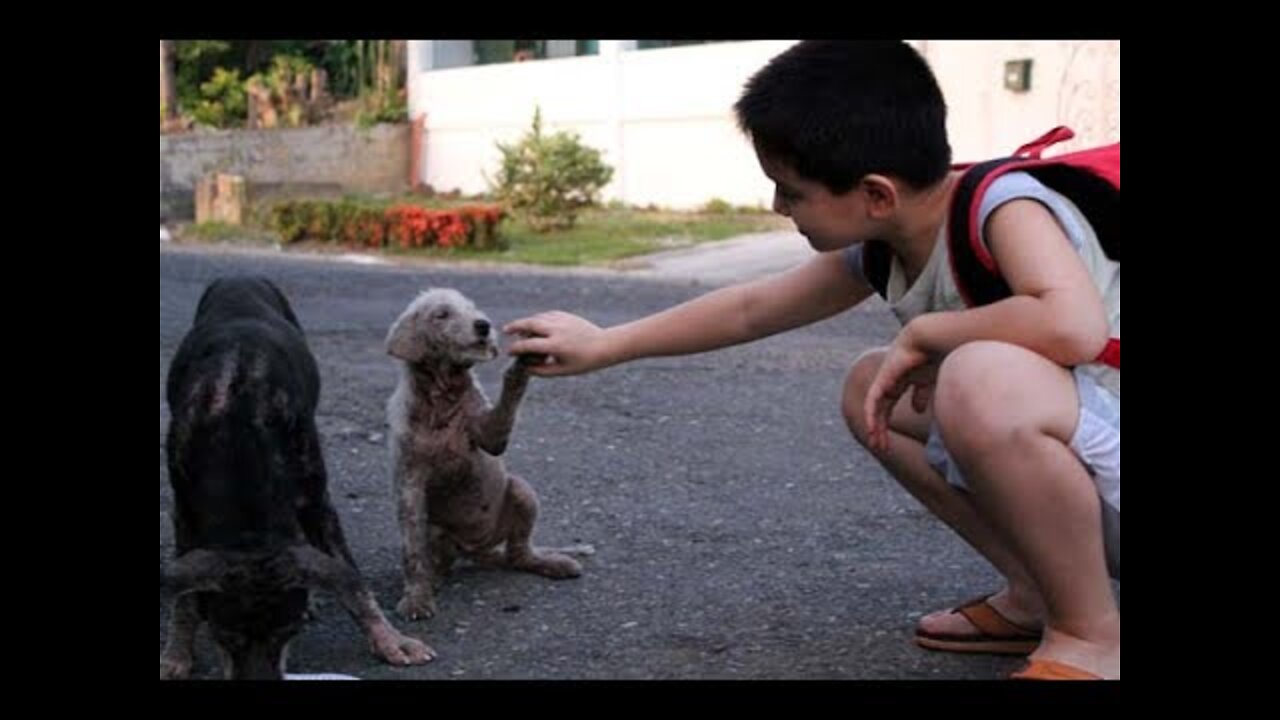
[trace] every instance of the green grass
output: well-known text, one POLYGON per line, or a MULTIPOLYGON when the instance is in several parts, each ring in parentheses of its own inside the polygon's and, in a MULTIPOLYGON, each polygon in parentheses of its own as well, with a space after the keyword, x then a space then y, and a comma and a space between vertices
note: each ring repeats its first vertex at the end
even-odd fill
POLYGON ((219 222, 206 222, 206 223, 183 225, 175 230, 175 240, 183 242, 250 244, 274 244, 280 241, 278 235, 271 231, 252 227, 240 226, 219 222))
POLYGON ((561 266, 604 264, 621 259, 724 239, 746 233, 767 231, 789 227, 789 223, 776 216, 753 212, 705 214, 638 210, 598 209, 583 213, 573 228, 545 233, 534 232, 525 224, 513 219, 504 220, 499 231, 507 248, 496 251, 424 249, 409 251, 389 249, 389 253, 425 257, 453 257, 462 259, 561 266))

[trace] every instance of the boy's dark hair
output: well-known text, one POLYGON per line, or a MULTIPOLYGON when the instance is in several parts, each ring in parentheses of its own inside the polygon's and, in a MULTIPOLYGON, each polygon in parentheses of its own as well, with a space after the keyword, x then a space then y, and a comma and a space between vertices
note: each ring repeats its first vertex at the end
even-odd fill
POLYGON ((844 194, 870 172, 891 175, 918 189, 940 181, 950 169, 951 155, 945 127, 946 105, 935 77, 924 59, 905 41, 802 41, 777 56, 751 78, 734 107, 739 125, 762 152, 791 166, 800 176, 823 183, 834 194, 844 194))

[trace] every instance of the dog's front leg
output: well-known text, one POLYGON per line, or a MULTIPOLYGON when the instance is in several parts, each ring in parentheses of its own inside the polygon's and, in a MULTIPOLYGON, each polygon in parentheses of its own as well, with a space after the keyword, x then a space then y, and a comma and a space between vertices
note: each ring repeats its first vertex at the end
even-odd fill
POLYGON ((505 452, 515 420, 517 410, 527 387, 529 376, 521 359, 517 359, 509 365, 504 374, 504 380, 501 395, 495 406, 487 410, 474 419, 472 426, 472 433, 478 445, 486 452, 495 456, 500 456, 505 452))
POLYGON ((186 679, 190 674, 193 662, 196 633, 201 621, 198 610, 196 593, 179 594, 173 602, 168 639, 159 661, 160 680, 173 679, 186 679))
POLYGON ((371 592, 355 567, 310 545, 297 545, 290 549, 298 568, 309 585, 318 585, 333 592, 347 611, 362 629, 375 655, 392 665, 414 665, 427 663, 436 657, 435 651, 418 639, 402 634, 387 621, 371 592))
POLYGON ((322 517, 324 542, 314 549, 333 562, 322 567, 328 576, 313 572, 317 577, 324 577, 326 584, 338 597, 343 606, 362 629, 374 654, 393 665, 409 665, 427 663, 435 657, 434 650, 418 639, 400 633, 386 618, 374 595, 363 579, 345 541, 337 514, 329 503, 325 502, 318 511, 322 517))
MULTIPOLYGON (((194 650, 197 631, 202 622, 196 593, 179 591, 173 601, 167 643, 161 655, 159 665, 160 679, 187 679, 190 675, 194 660, 194 650)), ((175 555, 182 556, 194 549, 194 540, 183 512, 175 510, 174 515, 175 555)), ((169 457, 170 477, 186 480, 182 467, 172 453, 169 457)))
POLYGON ((320 447, 313 441, 319 435, 308 431, 303 447, 305 501, 299 509, 299 519, 310 546, 294 551, 304 575, 334 592, 342 604, 364 633, 374 654, 392 665, 406 665, 427 663, 435 657, 434 651, 422 641, 402 634, 390 624, 362 576, 346 541, 339 518, 327 493, 327 477, 320 447))
POLYGON ((403 617, 410 620, 430 618, 438 611, 433 597, 432 572, 428 534, 427 500, 425 479, 414 473, 397 457, 393 463, 398 494, 398 516, 403 546, 402 551, 404 582, 403 595, 397 605, 397 612, 403 617))

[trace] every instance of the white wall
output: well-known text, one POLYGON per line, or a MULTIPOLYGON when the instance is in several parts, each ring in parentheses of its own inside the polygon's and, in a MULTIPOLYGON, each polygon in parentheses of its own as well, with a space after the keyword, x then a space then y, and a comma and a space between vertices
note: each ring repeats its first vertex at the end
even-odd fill
MULTIPOLYGON (((575 130, 616 169, 604 199, 620 199, 631 204, 690 208, 716 197, 738 204, 769 206, 772 189, 759 170, 749 143, 736 127, 731 108, 748 76, 795 41, 746 41, 638 51, 627 41, 600 41, 600 55, 410 72, 410 114, 426 113, 423 180, 439 190, 484 191, 483 172, 494 173, 500 156, 494 141, 514 141, 529 127, 535 105, 541 106, 546 130, 575 130)), ((1119 42, 1011 41, 917 41, 918 46, 934 68, 949 103, 949 130, 957 161, 1004 154, 1057 124, 1071 124, 1089 144, 1119 139, 1119 42), (1026 57, 1033 60, 1031 92, 1018 95, 1002 88, 1004 61, 1026 57)), ((415 41, 411 57, 431 57, 436 67, 460 61, 466 41, 415 41)))
POLYGON ((1075 139, 1054 148, 1053 152, 1120 140, 1120 41, 928 41, 921 44, 923 53, 936 74, 948 103, 948 130, 956 162, 981 159, 1008 153, 1057 125, 1068 125, 1078 133, 1075 139), (1015 94, 1002 87, 1005 61, 1027 58, 1032 60, 1031 91, 1015 94))

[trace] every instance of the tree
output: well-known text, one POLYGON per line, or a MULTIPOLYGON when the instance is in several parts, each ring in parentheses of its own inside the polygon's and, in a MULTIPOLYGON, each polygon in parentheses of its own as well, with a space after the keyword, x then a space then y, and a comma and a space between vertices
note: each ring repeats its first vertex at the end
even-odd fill
POLYGON ((160 93, 161 119, 162 123, 173 120, 177 115, 177 93, 176 86, 174 45, 172 40, 160 40, 160 93))

